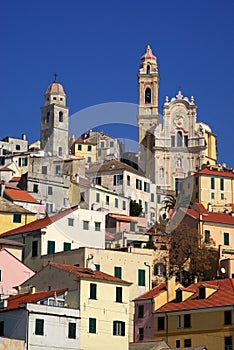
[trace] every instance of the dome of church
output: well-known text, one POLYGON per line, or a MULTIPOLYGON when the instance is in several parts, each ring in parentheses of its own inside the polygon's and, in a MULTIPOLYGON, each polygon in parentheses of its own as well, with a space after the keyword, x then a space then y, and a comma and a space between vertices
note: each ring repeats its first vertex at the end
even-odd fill
POLYGON ((64 95, 65 97, 65 94, 63 86, 60 84, 55 80, 52 84, 50 84, 46 91, 45 95, 54 94, 64 95))

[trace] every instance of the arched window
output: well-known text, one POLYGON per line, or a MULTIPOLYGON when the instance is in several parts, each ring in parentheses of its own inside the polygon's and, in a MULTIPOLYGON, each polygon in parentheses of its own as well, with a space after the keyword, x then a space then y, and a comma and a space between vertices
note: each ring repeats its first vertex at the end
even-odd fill
POLYGON ((147 74, 150 74, 150 65, 147 65, 147 74))
POLYGON ((177 147, 182 147, 182 133, 183 132, 179 131, 177 133, 177 147))
POLYGON ((162 263, 156 263, 154 266, 154 275, 157 276, 155 275, 161 276, 165 276, 165 271, 166 273, 165 269, 165 265, 162 263))
POLYGON ((145 102, 146 104, 150 104, 151 102, 151 90, 148 86, 148 88, 146 88, 145 93, 145 102))
POLYGON ((59 147, 58 152, 60 157, 61 155, 62 157, 62 147, 59 147))
POLYGON ((46 123, 48 124, 50 121, 50 112, 48 112, 46 118, 46 123))
POLYGON ((60 111, 59 114, 59 122, 63 122, 63 112, 60 111))

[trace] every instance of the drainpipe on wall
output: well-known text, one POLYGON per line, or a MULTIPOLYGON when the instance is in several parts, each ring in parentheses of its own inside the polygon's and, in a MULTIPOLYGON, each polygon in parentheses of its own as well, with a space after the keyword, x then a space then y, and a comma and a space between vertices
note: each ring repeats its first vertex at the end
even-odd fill
POLYGON ((151 267, 148 263, 147 265, 147 262, 143 262, 145 263, 143 264, 149 268, 149 291, 151 288, 151 267))

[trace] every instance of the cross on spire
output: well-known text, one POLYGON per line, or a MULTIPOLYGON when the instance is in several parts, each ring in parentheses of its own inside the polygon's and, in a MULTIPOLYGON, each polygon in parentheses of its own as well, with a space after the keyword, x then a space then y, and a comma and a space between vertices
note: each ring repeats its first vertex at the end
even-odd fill
POLYGON ((57 82, 57 75, 58 77, 57 73, 54 73, 55 80, 53 81, 56 82, 57 82))

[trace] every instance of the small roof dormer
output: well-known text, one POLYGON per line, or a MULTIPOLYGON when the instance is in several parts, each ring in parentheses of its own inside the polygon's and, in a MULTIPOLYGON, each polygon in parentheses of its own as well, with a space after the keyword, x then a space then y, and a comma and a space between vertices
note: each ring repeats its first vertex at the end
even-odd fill
POLYGON ((55 73, 55 79, 52 84, 49 85, 44 95, 45 97, 45 106, 52 104, 63 105, 61 106, 66 106, 66 94, 65 94, 63 86, 56 80, 57 75, 55 73))

